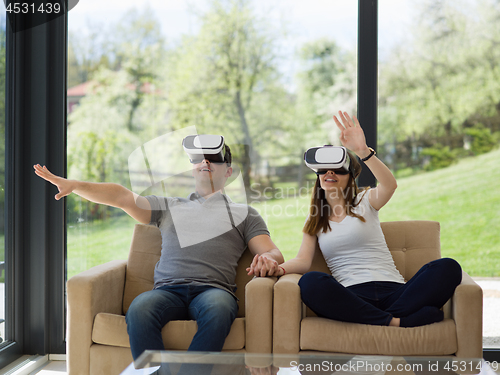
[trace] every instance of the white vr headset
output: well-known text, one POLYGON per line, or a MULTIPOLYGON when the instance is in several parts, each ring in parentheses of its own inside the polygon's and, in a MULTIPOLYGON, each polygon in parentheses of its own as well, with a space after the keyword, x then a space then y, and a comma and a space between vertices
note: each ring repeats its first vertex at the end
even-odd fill
POLYGON ((350 174, 350 158, 346 148, 341 146, 324 145, 326 146, 309 148, 304 154, 304 159, 306 166, 313 170, 317 174, 325 174, 328 170, 332 170, 337 174, 350 174))
POLYGON ((222 163, 227 162, 225 148, 224 137, 220 135, 211 135, 205 134, 203 135, 192 135, 185 137, 182 143, 184 150, 188 155, 191 163, 196 164, 200 163, 206 159, 214 163, 222 163))

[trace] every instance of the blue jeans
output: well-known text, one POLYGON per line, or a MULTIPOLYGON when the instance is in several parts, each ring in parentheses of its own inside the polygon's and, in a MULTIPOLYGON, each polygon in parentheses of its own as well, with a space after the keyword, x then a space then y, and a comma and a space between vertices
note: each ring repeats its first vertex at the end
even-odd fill
POLYGON ((422 308, 429 307, 440 309, 452 296, 456 287, 460 284, 462 276, 461 266, 454 260, 449 258, 442 258, 425 264, 406 284, 391 282, 368 282, 347 287, 342 286, 333 276, 320 272, 309 272, 302 276, 299 282, 302 300, 307 306, 319 316, 341 321, 365 324, 380 325, 388 325, 393 317, 400 318, 405 318, 419 312, 422 308))
POLYGON ((236 298, 225 290, 209 286, 191 285, 172 285, 158 288, 141 294, 134 299, 126 314, 127 330, 129 337, 133 359, 137 359, 144 350, 165 350, 163 343, 161 332, 164 325, 173 320, 197 320, 198 329, 188 349, 192 351, 221 351, 232 324, 236 317, 238 309, 236 298))

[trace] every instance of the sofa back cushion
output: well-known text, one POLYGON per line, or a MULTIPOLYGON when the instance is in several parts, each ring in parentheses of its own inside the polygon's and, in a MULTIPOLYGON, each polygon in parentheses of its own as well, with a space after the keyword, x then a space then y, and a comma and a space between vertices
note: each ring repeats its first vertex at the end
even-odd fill
POLYGON ((439 222, 433 221, 396 221, 392 222, 383 222, 381 225, 386 241, 397 268, 406 281, 410 280, 422 266, 431 261, 441 258, 440 241, 440 226, 439 222))
MULTIPOLYGON (((407 282, 424 264, 441 257, 440 246, 440 226, 438 222, 432 221, 396 221, 381 223, 386 242, 394 260, 396 267, 407 282)), ((317 246, 310 271, 330 272, 323 257, 318 245, 317 246)))
MULTIPOLYGON (((158 227, 141 224, 136 224, 134 230, 128 260, 126 273, 123 303, 123 309, 124 315, 128 310, 129 306, 135 297, 144 292, 152 290, 154 283, 154 271, 156 264, 160 258, 161 252, 161 235, 158 227)), ((237 289, 235 293, 239 300, 239 306, 238 317, 244 316, 245 306, 244 301, 245 285, 250 281, 252 277, 247 275, 246 269, 250 264, 253 258, 250 252, 247 248, 239 261, 237 269, 236 280, 237 289)))

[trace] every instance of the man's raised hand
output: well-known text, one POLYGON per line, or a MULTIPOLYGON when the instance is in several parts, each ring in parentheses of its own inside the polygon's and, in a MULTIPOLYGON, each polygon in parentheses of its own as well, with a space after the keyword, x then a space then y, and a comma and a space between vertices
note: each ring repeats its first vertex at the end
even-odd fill
POLYGON ((44 166, 38 164, 34 165, 35 174, 56 186, 60 192, 54 196, 57 201, 70 194, 74 189, 73 182, 64 178, 57 176, 52 173, 44 166))

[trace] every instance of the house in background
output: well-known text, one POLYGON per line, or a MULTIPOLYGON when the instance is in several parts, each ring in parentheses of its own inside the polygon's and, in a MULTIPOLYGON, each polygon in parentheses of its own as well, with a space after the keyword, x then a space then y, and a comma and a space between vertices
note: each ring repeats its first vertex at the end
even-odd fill
POLYGON ((71 114, 79 103, 81 99, 82 98, 86 95, 88 88, 91 82, 89 81, 88 81, 68 89, 67 92, 67 115, 71 114))
MULTIPOLYGON (((77 107, 81 99, 87 94, 88 90, 92 83, 92 81, 88 81, 72 87, 67 90, 67 115, 69 116, 77 107)), ((142 94, 150 94, 154 93, 157 94, 161 94, 160 90, 156 89, 154 85, 148 82, 141 85, 140 90, 142 94)), ((137 88, 132 84, 126 85, 130 90, 134 90, 137 88)))

